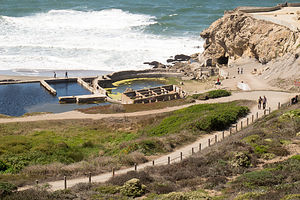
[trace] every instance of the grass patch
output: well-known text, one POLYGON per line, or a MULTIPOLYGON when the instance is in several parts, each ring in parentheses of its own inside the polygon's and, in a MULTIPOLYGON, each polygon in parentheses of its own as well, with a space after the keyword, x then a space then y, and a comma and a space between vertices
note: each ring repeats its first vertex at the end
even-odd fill
POLYGON ((170 134, 184 130, 204 131, 208 132, 216 130, 222 130, 226 128, 232 124, 236 122, 237 119, 246 115, 249 111, 248 107, 241 106, 237 106, 235 101, 234 103, 205 104, 195 105, 176 111, 170 116, 162 120, 160 124, 154 127, 147 131, 148 135, 158 136, 170 134))
POLYGON ((226 90, 218 89, 220 90, 212 90, 208 92, 204 93, 197 94, 193 94, 191 97, 194 99, 202 100, 206 100, 210 99, 223 97, 228 96, 232 95, 230 94, 232 93, 226 90))

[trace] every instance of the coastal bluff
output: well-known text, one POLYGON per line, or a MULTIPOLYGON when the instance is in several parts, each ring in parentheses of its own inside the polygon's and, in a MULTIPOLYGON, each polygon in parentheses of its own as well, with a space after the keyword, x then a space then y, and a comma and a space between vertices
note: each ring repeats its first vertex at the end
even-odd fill
MULTIPOLYGON (((266 64, 272 60, 290 53, 294 54, 300 44, 299 31, 292 30, 286 26, 280 25, 267 20, 258 19, 249 13, 247 13, 238 10, 225 13, 223 17, 214 22, 211 26, 200 34, 206 41, 204 45, 204 52, 199 55, 199 61, 204 61, 210 59, 217 64, 227 64, 240 58, 251 58, 255 59, 262 64, 266 64)), ((274 17, 278 17, 275 14, 274 17)))

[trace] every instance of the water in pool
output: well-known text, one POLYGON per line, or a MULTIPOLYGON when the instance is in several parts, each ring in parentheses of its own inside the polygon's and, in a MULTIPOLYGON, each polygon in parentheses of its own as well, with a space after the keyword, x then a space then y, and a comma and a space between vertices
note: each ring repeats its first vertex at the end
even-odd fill
POLYGON ((66 96, 79 95, 90 94, 90 92, 86 90, 76 83, 67 83, 51 84, 52 87, 57 90, 57 96, 53 96, 48 93, 39 83, 28 83, 26 84, 18 84, 0 85, 0 114, 3 114, 13 116, 20 116, 26 113, 37 112, 51 112, 55 113, 64 112, 72 110, 79 108, 85 108, 97 105, 98 104, 58 104, 58 96, 66 96))
POLYGON ((117 86, 117 87, 112 89, 111 92, 112 95, 117 95, 124 92, 127 88, 132 88, 134 90, 138 90, 146 88, 162 86, 163 85, 165 85, 164 81, 154 80, 133 80, 135 81, 126 82, 117 86))

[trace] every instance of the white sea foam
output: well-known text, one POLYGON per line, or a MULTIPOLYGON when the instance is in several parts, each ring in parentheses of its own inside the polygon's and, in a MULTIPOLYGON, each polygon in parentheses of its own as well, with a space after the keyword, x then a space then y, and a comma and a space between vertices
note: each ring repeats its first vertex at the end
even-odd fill
POLYGON ((117 9, 110 9, 108 10, 86 12, 70 10, 52 10, 46 13, 42 13, 30 16, 20 17, 12 17, 2 16, 0 19, 0 69, 4 70, 13 69, 24 69, 89 70, 105 70, 114 71, 128 69, 139 69, 149 67, 142 64, 143 62, 155 60, 163 62, 172 55, 181 54, 190 54, 201 51, 194 46, 202 46, 203 41, 197 38, 185 37, 172 37, 150 34, 145 33, 144 28, 157 23, 154 17, 146 15, 134 14, 117 9))

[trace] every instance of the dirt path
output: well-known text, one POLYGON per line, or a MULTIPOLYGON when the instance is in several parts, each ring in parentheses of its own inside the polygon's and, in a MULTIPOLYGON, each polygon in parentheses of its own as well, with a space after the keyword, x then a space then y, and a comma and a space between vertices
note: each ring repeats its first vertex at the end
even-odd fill
MULTIPOLYGON (((179 106, 161 109, 159 110, 145 111, 132 113, 120 114, 85 114, 75 111, 65 113, 57 114, 50 114, 39 116, 35 116, 23 118, 3 119, 0 120, 0 123, 14 122, 18 121, 19 122, 47 120, 80 119, 84 118, 95 119, 100 119, 108 117, 140 116, 158 113, 167 112, 190 106, 191 105, 182 105, 184 106, 179 106)), ((241 92, 235 93, 231 96, 218 99, 213 99, 206 101, 198 101, 194 104, 210 103, 227 102, 235 100, 245 99, 250 100, 256 100, 258 96, 266 95, 268 99, 268 106, 273 110, 277 109, 279 102, 283 103, 288 101, 294 94, 287 93, 283 92, 271 91, 252 91, 248 92, 241 92)), ((223 138, 223 132, 215 132, 211 134, 200 138, 191 144, 187 145, 176 150, 168 154, 162 156, 154 160, 155 165, 161 165, 168 164, 169 158, 171 163, 175 162, 179 162, 181 159, 181 153, 183 158, 190 156, 194 152, 199 151, 199 144, 201 144, 201 149, 207 148, 209 146, 208 138, 211 145, 215 143, 215 135, 217 135, 217 141, 221 141, 223 138)), ((251 113, 245 118, 239 120, 238 125, 238 129, 242 128, 240 127, 240 122, 243 121, 244 127, 247 123, 247 117, 249 118, 249 123, 253 122, 252 121, 252 115, 256 116, 257 111, 260 118, 264 114, 263 110, 258 110, 256 105, 251 108, 251 113)), ((108 180, 112 177, 112 173, 110 172, 91 177, 93 182, 104 182, 108 180)), ((64 180, 48 182, 52 190, 57 190, 64 189, 64 180)), ((67 186, 70 187, 74 186, 76 184, 84 182, 88 182, 88 178, 86 177, 72 179, 67 181, 67 186)), ((115 172, 115 175, 122 174, 134 170, 134 166, 130 168, 122 169, 115 172)), ((148 166, 152 166, 152 161, 138 166, 138 170, 141 170, 148 166)), ((224 132, 224 137, 230 136, 229 130, 224 132)), ((33 186, 26 186, 24 187, 18 189, 20 190, 24 190, 29 188, 33 186)))

